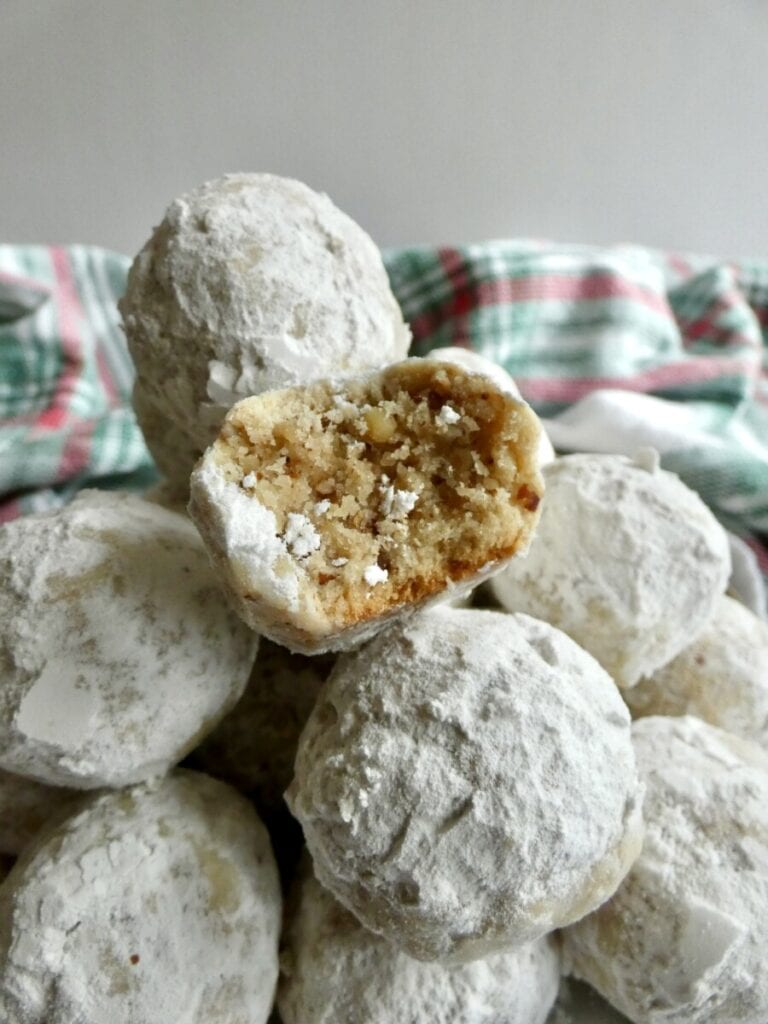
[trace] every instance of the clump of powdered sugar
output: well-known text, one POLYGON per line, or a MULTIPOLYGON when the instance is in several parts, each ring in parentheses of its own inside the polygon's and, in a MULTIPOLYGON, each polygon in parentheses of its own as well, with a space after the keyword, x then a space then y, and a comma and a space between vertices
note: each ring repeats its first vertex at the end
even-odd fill
POLYGON ((492 582, 494 594, 505 609, 527 613, 555 624, 590 652, 622 687, 629 687, 673 658, 705 629, 730 574, 730 551, 726 533, 702 500, 673 474, 614 455, 575 455, 561 458, 543 468, 547 491, 537 532, 524 559, 513 560, 492 582))
POLYGON ((381 509, 382 515, 395 521, 405 520, 417 503, 419 496, 418 492, 396 488, 385 474, 382 478, 379 490, 382 496, 381 503, 381 509))
POLYGON ((307 557, 313 552, 319 549, 321 542, 320 536, 312 523, 305 515, 298 513, 288 513, 283 538, 292 555, 299 559, 307 557))
POLYGON ((372 564, 365 569, 363 573, 363 577, 366 583, 372 587, 387 581, 388 577, 388 571, 377 564, 372 564))
POLYGON ((649 717, 634 723, 633 734, 638 764, 647 786, 644 810, 646 833, 642 853, 616 894, 601 909, 565 931, 566 952, 574 973, 591 984, 632 1020, 656 1024, 763 1024, 768 1018, 768 883, 768 755, 757 746, 691 717, 675 718, 649 717))
POLYGON ((228 787, 198 773, 178 772, 159 782, 87 798, 73 817, 37 838, 0 892, 0 925, 4 938, 0 959, 0 1017, 3 1021, 45 1024, 183 1021, 193 1023, 240 1020, 264 1024, 269 1016, 276 977, 281 905, 279 881, 267 833, 249 803, 228 787))
POLYGON ((461 414, 446 402, 441 408, 436 417, 437 422, 445 426, 449 426, 458 423, 461 419, 461 414))
POLYGON ((467 610, 439 609, 399 622, 357 652, 341 657, 321 694, 301 738, 288 803, 302 824, 318 878, 364 925, 418 959, 468 960, 528 942, 590 911, 614 891, 639 849, 641 788, 634 765, 628 713, 611 679, 588 654, 551 626, 526 617, 467 610))
POLYGON ((559 977, 559 956, 554 941, 546 939, 469 964, 449 967, 418 962, 362 927, 305 869, 281 953, 281 977, 277 1001, 284 1024, 334 1024, 353 1021, 357 1024, 393 1024, 406 1021, 453 1021, 470 1024, 543 1024, 557 992, 559 977))

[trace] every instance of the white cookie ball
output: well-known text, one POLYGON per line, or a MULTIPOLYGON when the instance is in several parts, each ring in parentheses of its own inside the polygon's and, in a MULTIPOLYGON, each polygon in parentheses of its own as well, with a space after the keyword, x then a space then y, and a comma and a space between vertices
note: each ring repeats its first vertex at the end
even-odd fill
MULTIPOLYGON (((430 350, 425 357, 434 360, 451 362, 471 372, 483 375, 489 378, 502 390, 518 399, 523 400, 520 390, 511 375, 500 365, 472 350, 458 346, 449 346, 430 350)), ((542 425, 539 443, 539 465, 543 466, 555 459, 555 450, 542 425)))
POLYGON ((157 486, 163 488, 163 495, 174 504, 185 505, 188 499, 190 474, 193 467, 204 451, 204 446, 196 443, 168 417, 165 411, 148 398, 138 380, 133 387, 132 404, 146 444, 162 477, 162 482, 157 486))
POLYGON ((625 698, 634 717, 653 715, 693 715, 737 735, 752 739, 768 748, 768 625, 738 602, 727 596, 718 599, 712 620, 702 634, 669 663, 625 693, 625 698))
POLYGON ((613 682, 590 656, 550 625, 527 617, 494 612, 440 608, 398 623, 357 652, 341 657, 322 691, 300 740, 294 780, 285 798, 302 825, 318 879, 369 928, 419 960, 467 961, 527 943, 591 911, 614 891, 639 851, 642 831, 640 804, 642 792, 635 768, 628 713, 613 682))
POLYGON ((0 1019, 13 1024, 168 1024, 264 1024, 269 1016, 276 981, 281 902, 277 872, 266 831, 250 805, 230 788, 201 774, 179 771, 161 781, 118 792, 85 798, 78 813, 36 840, 0 888, 0 1019))
POLYGON ((407 956, 364 928, 311 876, 303 877, 280 955, 281 975, 277 1001, 284 1024, 436 1024, 543 1024, 557 994, 560 971, 559 952, 551 937, 468 964, 449 966, 423 963, 407 956))
MULTIPOLYGON (((206 183, 174 201, 132 266, 120 308, 140 387, 147 399, 202 450, 213 440, 228 408, 243 397, 321 377, 360 372, 404 358, 411 338, 389 284, 379 251, 368 235, 325 196, 294 180, 267 174, 232 174, 206 183)), ((162 439, 148 431, 150 447, 161 461, 162 439)))
POLYGON ((705 629, 713 614, 716 602, 726 588, 731 566, 727 535, 700 498, 671 473, 659 469, 655 452, 643 451, 633 460, 613 455, 575 455, 562 458, 543 468, 546 488, 538 530, 525 558, 513 562, 491 582, 495 595, 505 609, 537 616, 560 628, 596 658, 622 688, 630 687, 672 659, 705 629))
POLYGON ((267 640, 263 640, 246 689, 238 702, 194 753, 195 766, 229 783, 252 799, 260 813, 270 815, 283 805, 283 793, 291 782, 296 751, 300 734, 315 703, 319 692, 333 665, 334 658, 326 656, 312 658, 295 654, 267 640))
POLYGON ((237 700, 245 686, 259 641, 228 608, 215 583, 203 546, 192 524, 185 517, 133 495, 85 490, 66 508, 13 520, 0 529, 0 619, 4 626, 0 646, 3 688, 0 706, 0 767, 51 784, 85 788, 125 785, 163 772, 186 755, 237 700))
POLYGON ((764 1024, 768 1017, 768 837, 768 756, 757 746, 692 717, 677 718, 649 717, 634 724, 633 732, 638 762, 647 784, 645 804, 646 836, 641 855, 614 897, 599 910, 565 932, 567 953, 574 973, 590 983, 635 1024, 764 1024))
POLYGON ((16 856, 21 853, 40 829, 77 797, 74 791, 43 784, 28 778, 0 770, 0 853, 16 856))

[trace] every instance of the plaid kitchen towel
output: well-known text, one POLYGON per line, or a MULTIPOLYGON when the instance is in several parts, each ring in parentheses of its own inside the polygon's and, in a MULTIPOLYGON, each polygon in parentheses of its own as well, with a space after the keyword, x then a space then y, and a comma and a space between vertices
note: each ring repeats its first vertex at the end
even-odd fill
MULTIPOLYGON (((671 255, 634 247, 597 248, 522 241, 500 241, 454 248, 418 247, 387 252, 384 257, 396 295, 413 330, 415 355, 446 344, 467 346, 505 366, 536 411, 556 422, 588 397, 615 391, 643 392, 674 403, 685 424, 663 452, 663 464, 700 492, 726 526, 747 541, 768 576, 768 262, 725 263, 712 258, 671 255)), ((154 480, 154 471, 130 407, 131 368, 115 304, 124 287, 128 259, 94 247, 0 247, 0 520, 61 503, 82 486, 145 488, 154 480)))

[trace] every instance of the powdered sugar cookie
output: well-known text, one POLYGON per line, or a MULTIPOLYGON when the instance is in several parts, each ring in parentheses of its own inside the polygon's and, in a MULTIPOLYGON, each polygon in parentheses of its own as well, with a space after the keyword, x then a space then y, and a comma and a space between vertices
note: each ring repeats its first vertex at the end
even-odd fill
POLYGON ((341 657, 319 697, 300 740, 294 779, 285 799, 301 823, 318 878, 364 925, 410 955, 423 960, 466 961, 529 942, 591 911, 614 891, 638 853, 641 840, 640 788, 631 745, 629 715, 613 682, 594 660, 553 627, 528 617, 483 611, 441 608, 401 621, 355 653, 341 657))
POLYGON ((18 862, 0 890, 0 1017, 8 1024, 232 1024, 263 1024, 269 1016, 277 973, 277 949, 281 909, 277 873, 265 829, 248 803, 227 786, 196 773, 178 772, 161 781, 84 799, 80 811, 62 824, 42 834, 18 862))
POLYGON ((281 977, 278 992, 278 1003, 284 1024, 448 1024, 454 1022, 470 1024, 543 1024, 558 990, 560 961, 557 946, 548 938, 480 961, 452 966, 422 963, 407 956, 367 930, 308 874, 302 880, 281 953, 281 977))
POLYGON ((468 589, 526 547, 536 523, 542 485, 537 466, 538 422, 528 407, 498 390, 489 379, 447 364, 415 358, 355 380, 318 382, 301 388, 272 392, 240 402, 229 412, 220 436, 192 474, 190 510, 239 614, 252 627, 293 650, 309 653, 352 648, 380 629, 386 619, 459 585, 468 589))
POLYGON ((174 442, 166 451, 166 438, 147 411, 163 413, 192 447, 201 451, 213 440, 226 411, 243 397, 325 376, 360 372, 405 358, 411 338, 393 294, 378 250, 367 234, 327 198, 297 181, 267 174, 232 174, 206 183, 174 201, 131 267, 125 296, 119 304, 144 403, 136 409, 149 446, 166 473, 187 478, 193 465, 173 465, 180 446, 174 442))
POLYGON ((643 680, 624 694, 633 716, 691 714, 737 735, 753 739, 763 746, 768 746, 768 625, 738 602, 725 595, 718 599, 713 617, 704 632, 675 658, 651 677, 643 680))
POLYGON ((537 534, 525 558, 509 565, 491 584, 504 609, 532 614, 556 625, 592 654, 624 689, 668 662, 706 628, 730 574, 730 554, 726 533, 698 496, 691 491, 674 475, 659 469, 655 452, 643 451, 633 461, 622 456, 576 455, 562 458, 543 468, 548 493, 537 534))
POLYGON ((636 1024, 761 1024, 768 1019, 768 961, 764 955, 768 939, 768 756, 757 746, 691 717, 676 718, 648 717, 634 724, 633 733, 639 766, 648 786, 645 801, 646 835, 642 853, 614 897, 599 910, 565 932, 567 952, 575 975, 584 978, 636 1024))
MULTIPOLYGON (((432 349, 425 358, 451 362, 469 371, 489 377, 500 389, 518 399, 523 400, 520 390, 511 375, 501 366, 470 349, 454 346, 432 349)), ((555 452, 551 442, 542 427, 539 443, 539 463, 541 467, 555 459, 555 452)))
POLYGON ((0 853, 16 856, 21 853, 38 831, 54 816, 59 814, 64 806, 72 802, 76 794, 70 790, 46 785, 8 772, 0 771, 0 853))
POLYGON ((12 521, 0 528, 0 619, 3 623, 0 654, 3 666, 3 698, 0 704, 0 767, 47 783, 82 788, 123 785, 164 772, 198 743, 242 693, 255 655, 257 638, 226 608, 193 525, 184 517, 133 495, 86 490, 65 508, 12 521))

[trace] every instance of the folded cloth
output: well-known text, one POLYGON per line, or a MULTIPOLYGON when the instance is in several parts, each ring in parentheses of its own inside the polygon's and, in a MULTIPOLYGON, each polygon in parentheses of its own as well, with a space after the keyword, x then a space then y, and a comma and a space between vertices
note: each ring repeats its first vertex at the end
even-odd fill
MULTIPOLYGON (((768 262, 723 262, 709 257, 669 254, 628 246, 605 249, 524 241, 498 241, 455 248, 415 247, 384 254, 394 291, 413 330, 415 355, 446 345, 466 346, 503 365, 515 377, 523 395, 545 419, 559 450, 628 451, 651 443, 660 450, 663 464, 697 490, 728 529, 740 539, 766 577, 768 567, 768 262)), ((0 247, 0 520, 64 502, 81 486, 146 488, 156 476, 130 406, 131 368, 115 304, 125 285, 128 258, 87 247, 0 247)))

